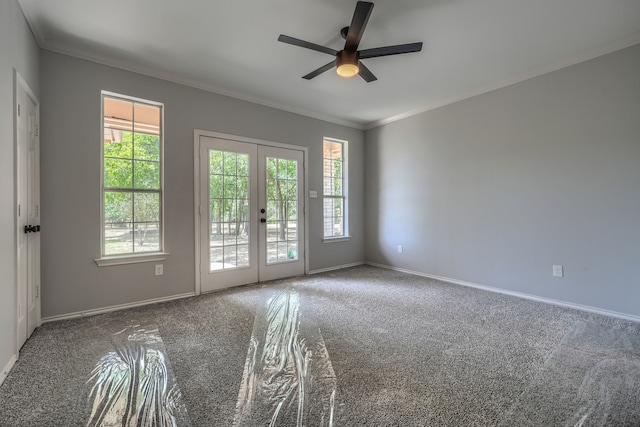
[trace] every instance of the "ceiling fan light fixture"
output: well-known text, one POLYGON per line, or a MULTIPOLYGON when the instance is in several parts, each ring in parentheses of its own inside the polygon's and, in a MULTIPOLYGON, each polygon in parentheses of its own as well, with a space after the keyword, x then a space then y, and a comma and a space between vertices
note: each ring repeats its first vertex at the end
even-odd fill
POLYGON ((349 78, 354 76, 358 74, 359 72, 359 68, 357 65, 353 64, 342 64, 337 67, 337 74, 341 76, 342 77, 349 78))
POLYGON ((349 78, 354 76, 359 73, 359 65, 358 67, 359 60, 356 52, 348 52, 343 50, 338 53, 336 59, 336 70, 338 75, 342 77, 349 78))

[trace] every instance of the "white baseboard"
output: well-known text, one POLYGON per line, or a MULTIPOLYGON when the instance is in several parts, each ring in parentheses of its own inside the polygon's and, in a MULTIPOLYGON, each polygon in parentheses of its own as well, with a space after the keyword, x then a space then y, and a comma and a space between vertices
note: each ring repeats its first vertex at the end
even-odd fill
POLYGON ((485 290, 491 292, 499 293, 516 297, 555 305, 594 313, 606 316, 618 318, 640 323, 640 317, 628 314, 608 310, 595 307, 582 305, 559 300, 513 291, 503 289, 445 277, 430 274, 371 262, 367 262, 366 264, 373 266, 397 271, 433 279, 453 284, 485 290))
POLYGON ((130 303, 122 304, 84 311, 70 313, 42 318, 42 323, 69 319, 81 317, 89 316, 111 312, 158 303, 166 302, 178 299, 186 298, 196 296, 195 292, 190 292, 171 296, 152 299, 130 303))
POLYGON ((17 357, 14 353, 3 369, 0 373, 0 384, 1 386, 7 376, 17 360, 17 357))
POLYGON ((320 269, 312 270, 308 272, 308 275, 310 275, 327 272, 330 271, 343 269, 362 265, 367 264, 364 262, 355 262, 357 263, 353 263, 336 266, 329 267, 320 269))
MULTIPOLYGON (((137 307, 152 304, 158 303, 195 296, 198 295, 194 292, 182 294, 167 297, 159 298, 130 303, 111 306, 95 309, 70 313, 42 318, 41 321, 43 323, 89 316, 137 307)), ((365 264, 365 262, 357 262, 355 263, 347 264, 309 271, 309 275, 357 266, 365 264)))

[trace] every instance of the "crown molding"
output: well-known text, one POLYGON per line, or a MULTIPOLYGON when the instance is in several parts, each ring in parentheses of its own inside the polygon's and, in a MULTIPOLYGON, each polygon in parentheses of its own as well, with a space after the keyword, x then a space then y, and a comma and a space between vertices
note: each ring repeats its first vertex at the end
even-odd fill
POLYGON ((71 48, 49 41, 36 30, 42 27, 41 23, 36 21, 37 14, 31 12, 22 1, 18 0, 24 16, 31 18, 26 20, 39 46, 43 49, 84 60, 159 79, 227 97, 331 123, 359 130, 368 130, 398 121, 467 99, 565 68, 620 50, 633 46, 640 43, 640 33, 631 37, 588 52, 502 81, 498 83, 487 85, 468 92, 435 101, 414 109, 389 117, 368 122, 349 120, 308 110, 274 102, 233 91, 217 86, 203 84, 194 80, 186 79, 174 74, 160 72, 151 68, 133 64, 128 61, 123 61, 95 53, 71 48))
POLYGON ((28 3, 18 0, 23 15, 37 43, 41 49, 47 50, 80 59, 163 80, 212 93, 295 114, 359 130, 364 130, 364 122, 348 120, 337 117, 273 102, 241 93, 228 90, 224 88, 210 85, 204 85, 200 82, 183 78, 171 73, 161 73, 154 69, 133 64, 128 61, 119 60, 92 52, 78 49, 73 49, 46 39, 37 28, 43 28, 43 23, 38 19, 39 15, 31 10, 28 3))
POLYGON ((186 79, 171 73, 160 72, 149 67, 142 66, 126 61, 116 59, 95 53, 89 53, 83 50, 75 49, 48 41, 44 42, 36 35, 40 48, 53 52, 134 73, 178 84, 211 93, 295 114, 359 130, 364 130, 364 123, 347 120, 332 116, 269 101, 256 97, 252 97, 242 93, 228 90, 218 86, 206 85, 191 79, 186 79))

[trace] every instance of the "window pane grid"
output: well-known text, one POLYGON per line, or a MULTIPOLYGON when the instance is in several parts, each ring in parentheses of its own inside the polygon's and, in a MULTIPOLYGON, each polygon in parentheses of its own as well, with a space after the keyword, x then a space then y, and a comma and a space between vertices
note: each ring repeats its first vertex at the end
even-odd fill
POLYGON ((343 218, 344 197, 325 197, 324 200, 323 212, 324 222, 324 235, 326 236, 339 237, 344 235, 343 218))
POLYGON ((340 237, 345 236, 345 209, 346 203, 344 169, 345 164, 344 155, 345 143, 328 140, 323 140, 323 229, 324 237, 340 237))
POLYGON ((214 150, 210 150, 209 155, 209 210, 210 271, 244 267, 250 266, 249 251, 249 174, 248 166, 249 158, 247 154, 214 150))
POLYGON ((294 160, 267 157, 266 162, 267 198, 266 226, 267 232, 266 242, 267 264, 272 264, 290 261, 298 260, 298 237, 297 233, 298 221, 298 163, 294 160))
POLYGON ((150 252, 160 251, 161 234, 160 219, 161 193, 157 191, 137 192, 139 191, 115 190, 105 189, 104 237, 105 255, 121 255, 129 253, 150 252))
POLYGON ((162 233, 161 144, 161 115, 162 107, 103 94, 103 221, 103 255, 123 255, 144 252, 161 252, 162 233))

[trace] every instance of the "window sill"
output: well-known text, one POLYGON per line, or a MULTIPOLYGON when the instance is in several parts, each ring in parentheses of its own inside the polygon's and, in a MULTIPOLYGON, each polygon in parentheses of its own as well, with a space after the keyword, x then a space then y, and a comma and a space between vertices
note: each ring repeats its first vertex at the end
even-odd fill
POLYGON ((339 237, 326 237, 322 239, 323 243, 335 243, 348 241, 352 238, 349 236, 343 236, 339 237))
POLYGON ((154 262, 166 260, 169 253, 155 253, 140 255, 135 255, 115 256, 99 258, 94 260, 96 264, 100 267, 112 266, 117 265, 133 264, 149 262, 154 262))

